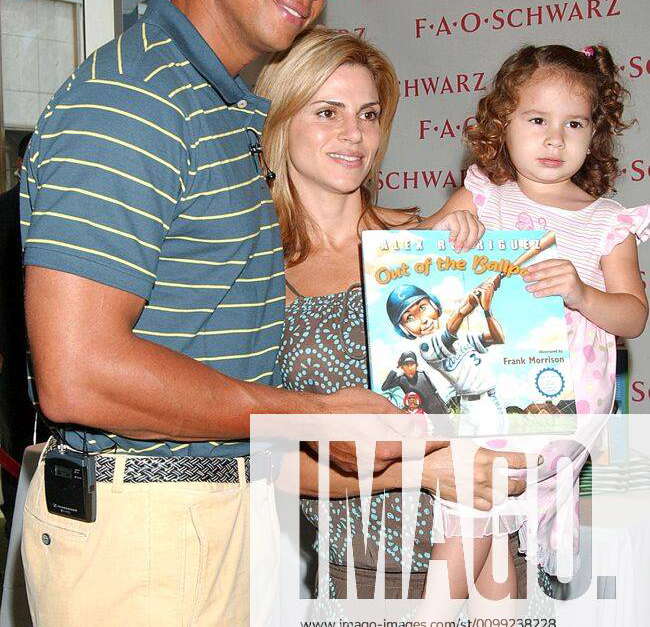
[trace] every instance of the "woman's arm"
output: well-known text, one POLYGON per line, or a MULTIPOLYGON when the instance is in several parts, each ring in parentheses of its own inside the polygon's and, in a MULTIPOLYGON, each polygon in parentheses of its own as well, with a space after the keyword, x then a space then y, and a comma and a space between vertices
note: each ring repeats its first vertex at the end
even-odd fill
MULTIPOLYGON (((457 501, 457 479, 470 480, 474 483, 474 508, 488 511, 492 506, 494 499, 492 484, 492 468, 496 457, 504 457, 510 469, 522 469, 526 467, 526 456, 522 453, 500 452, 479 448, 472 463, 454 466, 451 449, 447 441, 435 442, 434 450, 424 457, 422 477, 414 477, 415 486, 403 483, 403 464, 398 462, 373 476, 372 493, 401 488, 422 489, 435 493, 442 498, 453 501, 457 501)), ((357 474, 344 474, 330 466, 329 479, 329 497, 334 498, 360 495, 360 484, 357 474)), ((300 464, 300 479, 301 493, 305 496, 318 497, 318 462, 310 452, 301 451, 300 464)), ((510 477, 508 481, 508 494, 512 496, 521 494, 525 488, 525 479, 510 477)), ((429 447, 434 443, 428 442, 429 447)))
POLYGON ((596 325, 608 332, 621 337, 630 338, 639 336, 644 330, 648 314, 648 303, 639 269, 635 236, 630 235, 607 255, 601 258, 601 267, 605 278, 606 292, 587 285, 581 281, 571 261, 559 259, 546 260, 530 266, 524 278, 529 284, 526 289, 532 292, 537 298, 556 294, 562 296, 567 307, 578 311, 596 325))

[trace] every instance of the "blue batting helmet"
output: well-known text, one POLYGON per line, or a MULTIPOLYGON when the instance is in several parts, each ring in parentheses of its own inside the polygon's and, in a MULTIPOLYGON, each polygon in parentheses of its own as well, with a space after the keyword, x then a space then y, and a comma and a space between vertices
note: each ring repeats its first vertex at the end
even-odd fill
POLYGON ((404 330, 400 323, 401 316, 410 307, 417 302, 425 298, 430 300, 437 308, 441 313, 442 309, 439 299, 435 296, 429 294, 422 289, 412 284, 403 284, 393 289, 389 295, 386 304, 387 314, 397 333, 410 339, 414 339, 415 336, 404 330))

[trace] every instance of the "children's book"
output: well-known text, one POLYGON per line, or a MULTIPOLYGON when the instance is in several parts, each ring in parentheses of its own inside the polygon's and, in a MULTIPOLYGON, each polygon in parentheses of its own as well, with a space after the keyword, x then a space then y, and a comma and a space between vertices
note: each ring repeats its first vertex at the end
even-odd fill
POLYGON ((371 388, 410 413, 461 415, 459 435, 489 435, 505 433, 570 432, 574 426, 575 403, 563 303, 560 297, 538 298, 526 290, 522 277, 530 264, 554 257, 555 234, 542 231, 487 231, 477 247, 466 253, 456 253, 446 231, 370 231, 362 233, 363 270, 371 388))

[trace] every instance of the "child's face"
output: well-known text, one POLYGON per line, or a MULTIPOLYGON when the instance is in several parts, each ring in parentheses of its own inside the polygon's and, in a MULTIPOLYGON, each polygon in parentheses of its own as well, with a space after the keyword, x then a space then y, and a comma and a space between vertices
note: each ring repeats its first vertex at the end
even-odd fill
POLYGON ((510 118, 506 131, 506 144, 510 158, 517 172, 519 184, 546 185, 566 184, 580 169, 585 160, 593 132, 591 117, 591 104, 589 96, 579 84, 567 82, 566 78, 555 74, 538 75, 539 70, 520 90, 518 106, 510 118))
POLYGON ((400 318, 400 322, 402 326, 415 336, 421 336, 429 334, 433 331, 435 322, 439 317, 439 311, 429 298, 423 298, 415 303, 404 312, 400 318))

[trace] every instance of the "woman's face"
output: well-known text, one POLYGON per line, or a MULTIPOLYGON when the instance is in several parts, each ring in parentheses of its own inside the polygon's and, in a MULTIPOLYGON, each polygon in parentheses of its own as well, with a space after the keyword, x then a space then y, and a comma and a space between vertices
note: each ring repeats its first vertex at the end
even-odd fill
POLYGON ((294 116, 289 126, 288 142, 289 146, 289 174, 298 191, 329 192, 337 194, 349 194, 359 189, 373 164, 380 140, 380 128, 379 124, 380 106, 375 82, 369 70, 360 65, 344 64, 337 69, 313 96, 309 103, 294 116))

